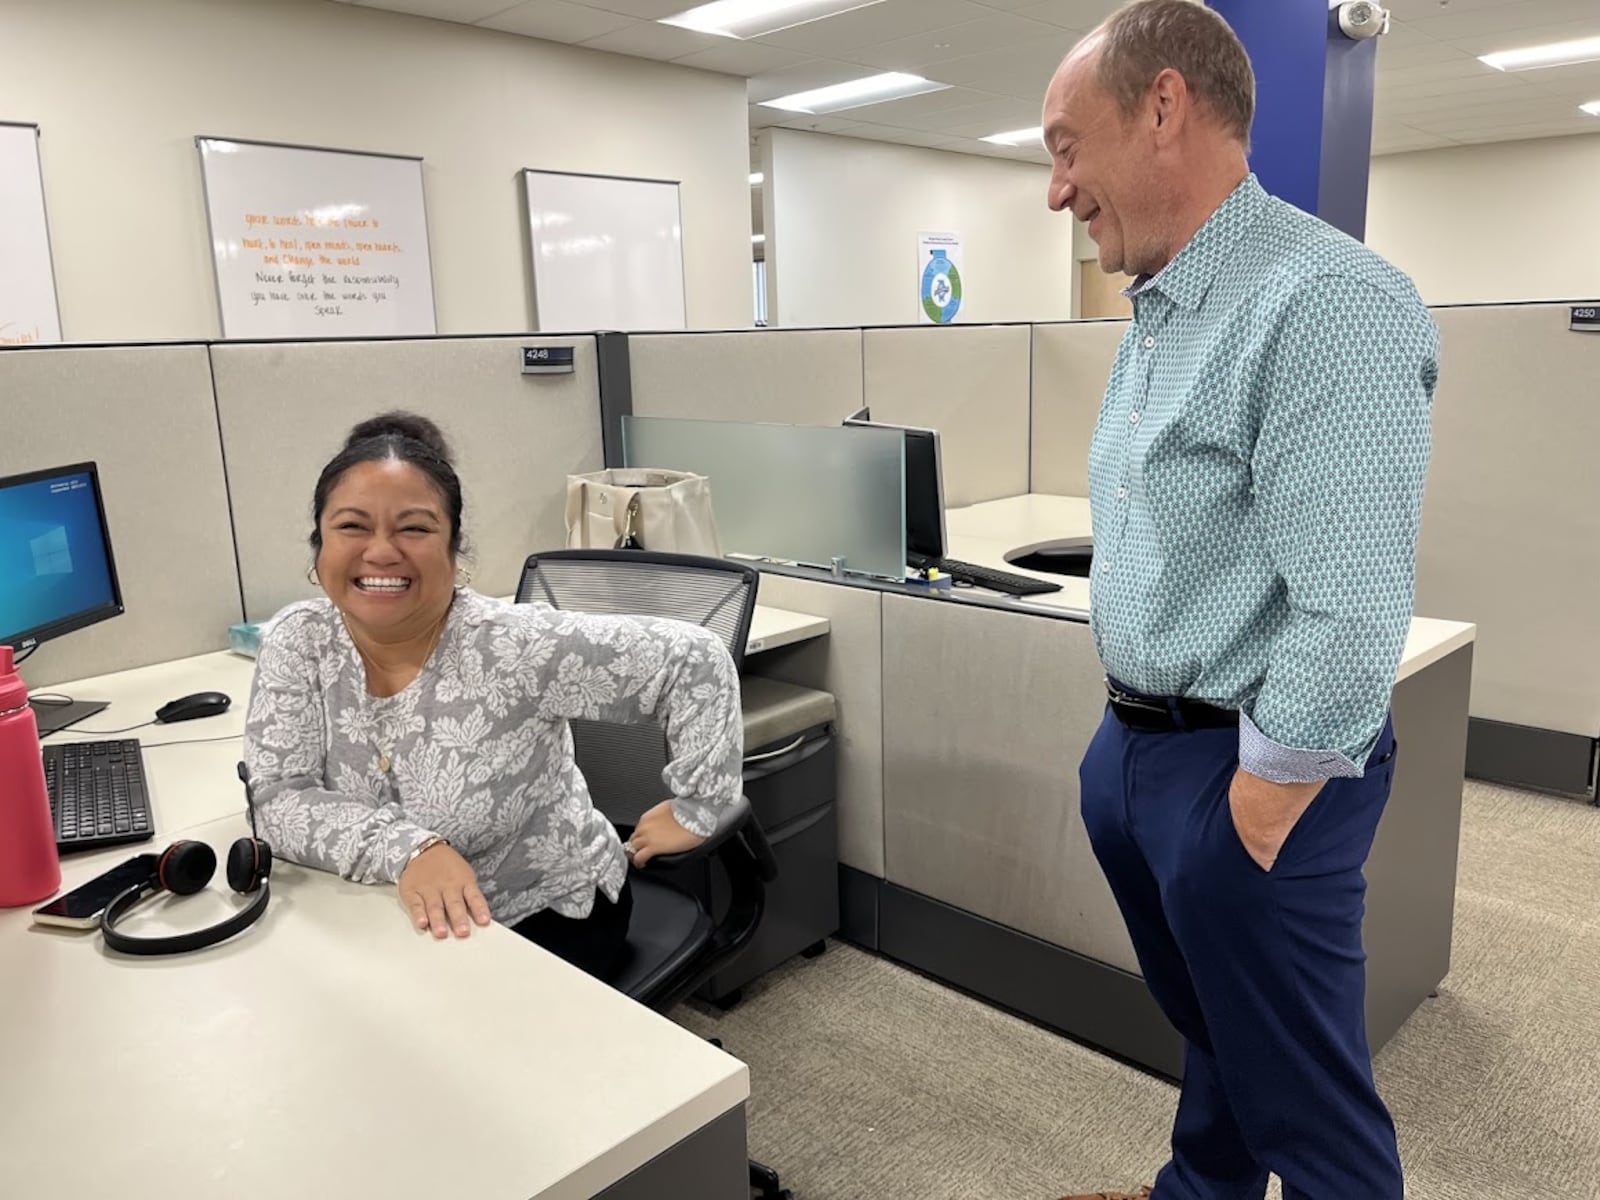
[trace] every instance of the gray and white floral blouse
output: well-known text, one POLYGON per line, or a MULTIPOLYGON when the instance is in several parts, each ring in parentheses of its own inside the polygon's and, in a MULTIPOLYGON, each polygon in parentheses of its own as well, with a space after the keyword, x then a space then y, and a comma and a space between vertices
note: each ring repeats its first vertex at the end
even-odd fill
POLYGON ((589 914, 597 887, 614 901, 628 868, 615 828, 595 809, 573 755, 569 718, 661 722, 673 757, 663 774, 679 824, 703 836, 741 791, 743 738, 737 675, 729 653, 715 635, 694 625, 652 618, 589 615, 491 599, 463 589, 457 591, 436 649, 416 680, 395 696, 377 699, 367 692, 364 665, 334 606, 324 598, 284 608, 263 630, 244 737, 259 832, 280 857, 362 882, 394 882, 412 850, 430 835, 443 835, 472 864, 495 918, 508 925, 546 907, 573 918, 589 914))

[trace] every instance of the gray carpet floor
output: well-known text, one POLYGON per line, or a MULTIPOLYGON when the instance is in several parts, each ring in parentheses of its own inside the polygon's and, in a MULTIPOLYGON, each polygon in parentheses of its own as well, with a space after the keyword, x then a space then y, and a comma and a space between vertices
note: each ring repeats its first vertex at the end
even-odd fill
MULTIPOLYGON (((750 1152, 778 1169, 798 1200, 1052 1200, 1067 1193, 1147 1183, 1162 1163, 1177 1095, 1172 1086, 851 946, 836 942, 818 960, 793 962, 746 989, 745 1002, 726 1015, 693 1003, 678 1008, 675 1018, 702 1036, 716 1036, 751 1069, 750 1152)), ((1479 1200, 1529 1197, 1600 1198, 1600 811, 1580 802, 1467 783, 1452 964, 1438 998, 1426 1002, 1375 1060, 1379 1085, 1395 1114, 1412 1200, 1479 1200)))

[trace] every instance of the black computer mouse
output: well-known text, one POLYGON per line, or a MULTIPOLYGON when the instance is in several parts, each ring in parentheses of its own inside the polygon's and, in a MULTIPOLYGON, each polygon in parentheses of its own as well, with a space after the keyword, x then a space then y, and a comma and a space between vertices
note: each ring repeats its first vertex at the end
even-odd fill
POLYGON ((163 705, 156 711, 156 722, 167 724, 220 714, 230 707, 232 698, 221 692, 200 692, 181 697, 163 705))

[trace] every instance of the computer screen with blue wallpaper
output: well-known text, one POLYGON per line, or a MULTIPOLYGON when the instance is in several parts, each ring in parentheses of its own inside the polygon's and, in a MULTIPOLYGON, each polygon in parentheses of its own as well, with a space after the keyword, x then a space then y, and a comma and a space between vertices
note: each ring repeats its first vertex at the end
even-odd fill
POLYGON ((122 613, 122 604, 100 496, 96 464, 84 463, 0 479, 0 643, 22 648, 122 613))

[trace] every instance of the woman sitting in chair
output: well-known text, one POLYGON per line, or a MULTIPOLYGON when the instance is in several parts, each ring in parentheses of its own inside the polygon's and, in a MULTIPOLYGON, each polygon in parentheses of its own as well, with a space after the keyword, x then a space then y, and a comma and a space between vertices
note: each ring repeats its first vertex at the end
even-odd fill
POLYGON ((742 790, 742 726, 736 668, 721 641, 698 626, 658 619, 590 615, 492 600, 459 585, 462 490, 438 427, 420 417, 395 412, 359 424, 320 475, 313 498, 312 577, 327 597, 289 605, 263 631, 245 734, 257 825, 278 856, 364 883, 394 883, 416 929, 463 937, 494 918, 596 976, 609 977, 620 964, 632 904, 627 865, 699 845, 742 790), (645 812, 625 848, 612 824, 595 810, 574 758, 567 720, 661 721, 673 757, 663 776, 673 798, 645 812))

